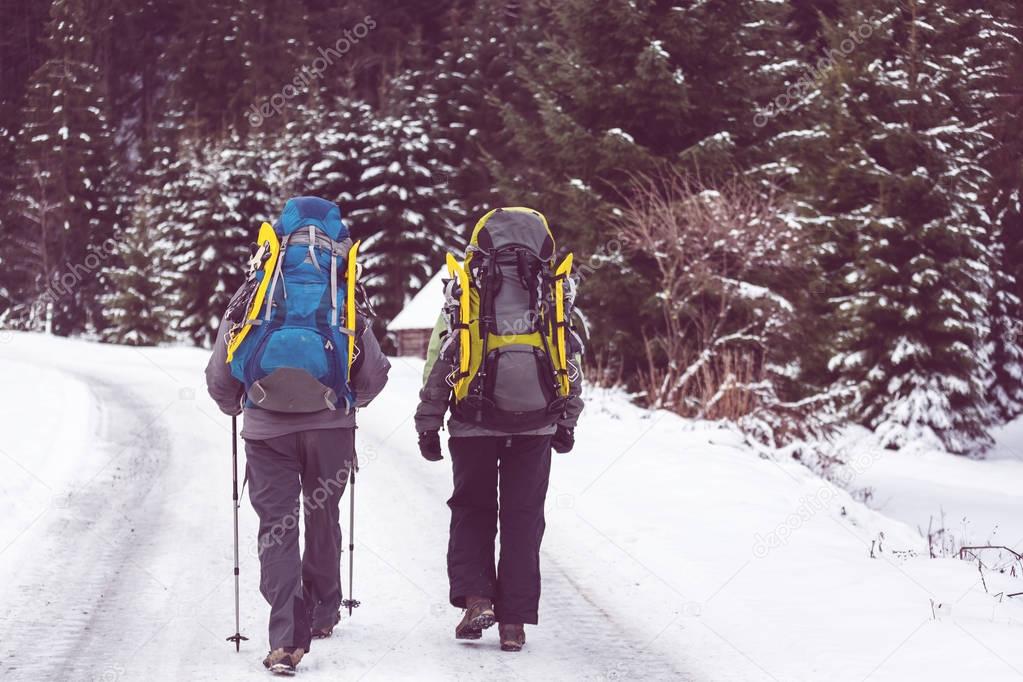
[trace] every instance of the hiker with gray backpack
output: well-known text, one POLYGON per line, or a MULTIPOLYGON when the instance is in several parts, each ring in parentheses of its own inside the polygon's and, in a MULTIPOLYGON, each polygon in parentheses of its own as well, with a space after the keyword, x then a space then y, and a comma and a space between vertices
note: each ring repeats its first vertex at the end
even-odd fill
MULTIPOLYGON (((353 243, 336 204, 316 197, 299 197, 288 200, 278 221, 262 225, 246 281, 233 298, 221 322, 213 353, 205 372, 208 391, 221 410, 232 417, 244 413, 243 431, 250 500, 259 518, 260 589, 270 606, 269 632, 270 650, 263 663, 272 673, 291 675, 315 638, 329 637, 339 620, 343 602, 340 575, 341 534, 338 504, 349 480, 354 484, 356 411, 370 403, 385 387, 390 365, 379 346, 358 299, 358 242, 353 243), (304 518, 304 547, 299 546, 299 513, 304 518)), ((229 639, 237 644, 243 637, 238 633, 229 639)))
POLYGON ((572 325, 575 291, 571 274, 572 254, 555 266, 555 243, 545 217, 533 209, 516 207, 491 210, 476 224, 463 263, 448 254, 444 311, 431 340, 415 422, 422 456, 431 462, 443 459, 439 431, 450 408, 448 447, 453 465, 454 491, 448 502, 451 518, 447 560, 451 605, 465 610, 455 629, 456 639, 481 639, 483 631, 497 622, 502 651, 520 651, 525 643, 524 624, 537 624, 540 587, 539 549, 545 527, 544 508, 551 467, 551 450, 567 454, 574 446, 574 428, 582 410, 580 364, 582 342, 572 325), (500 556, 495 566, 495 537, 500 530, 500 556))

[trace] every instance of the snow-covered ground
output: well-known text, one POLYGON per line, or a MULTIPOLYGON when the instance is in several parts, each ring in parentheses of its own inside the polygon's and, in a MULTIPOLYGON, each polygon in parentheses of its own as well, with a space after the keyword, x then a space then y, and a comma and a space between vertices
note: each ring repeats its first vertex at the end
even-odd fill
MULTIPOLYGON (((988 462, 929 453, 875 453, 854 433, 849 444, 862 458, 851 488, 871 488, 870 509, 794 462, 757 457, 730 431, 638 409, 616 393, 591 392, 574 452, 555 458, 543 559, 545 576, 540 626, 528 630, 529 644, 521 654, 500 653, 493 630, 479 643, 456 643, 451 632, 459 614, 446 604, 445 553, 450 469, 418 457, 412 423, 422 362, 399 358, 386 393, 360 416, 355 595, 363 604, 329 641, 317 642, 300 667, 301 680, 479 679, 894 680, 1023 680, 1023 599, 995 595, 1023 591, 1023 580, 988 571, 982 577, 975 562, 930 558, 917 528, 944 509, 947 528, 959 538, 1023 546, 1023 424, 1007 428, 988 462)), ((130 349, 23 334, 0 335, 0 415, 0 605, 0 675, 10 680, 236 680, 263 676, 266 608, 258 592, 254 515, 246 501, 242 508, 242 630, 249 638, 238 655, 224 638, 233 632, 229 423, 206 397, 202 377, 206 353, 185 348, 130 349)))
POLYGON ((945 542, 956 546, 992 544, 1009 546, 1018 550, 1023 544, 1023 419, 996 431, 997 445, 983 460, 952 456, 926 449, 892 452, 871 447, 868 432, 862 429, 851 430, 851 436, 844 445, 861 456, 867 464, 852 477, 850 488, 869 491, 868 505, 884 514, 906 522, 925 535, 943 530, 945 542))

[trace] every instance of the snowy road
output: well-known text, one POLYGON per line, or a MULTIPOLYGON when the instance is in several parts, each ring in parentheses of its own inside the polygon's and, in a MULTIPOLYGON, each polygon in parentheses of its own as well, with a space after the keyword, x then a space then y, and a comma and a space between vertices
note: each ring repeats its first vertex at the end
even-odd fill
MULTIPOLYGON (((224 639, 233 625, 230 571, 229 424, 204 398, 194 352, 119 351, 98 347, 87 371, 69 357, 56 366, 66 380, 87 388, 90 400, 62 403, 62 411, 89 409, 87 440, 67 456, 82 460, 66 480, 48 480, 46 469, 35 471, 30 451, 12 454, 27 477, 50 492, 50 500, 23 533, 6 541, 3 566, 5 603, 0 629, 3 677, 28 680, 245 679, 264 674, 259 661, 265 650, 265 605, 257 592, 258 568, 254 553, 255 518, 246 501, 242 509, 242 631, 251 638, 238 655, 224 639)), ((330 641, 317 642, 302 666, 302 679, 478 678, 482 674, 502 679, 613 679, 626 674, 651 679, 686 679, 678 656, 649 643, 649 638, 613 616, 628 605, 614 603, 605 584, 589 584, 576 569, 592 570, 591 556, 547 552, 542 629, 532 630, 528 650, 515 658, 498 651, 496 629, 478 644, 457 643, 451 635, 458 612, 447 605, 444 559, 450 486, 448 464, 431 465, 418 458, 410 432, 411 405, 396 391, 387 392, 395 399, 366 411, 358 441, 362 468, 358 481, 356 595, 364 604, 330 641)), ((6 360, 26 373, 43 372, 53 365, 28 353, 6 360)), ((604 579, 634 583, 640 576, 608 570, 604 579)), ((552 529, 548 538, 571 538, 573 529, 552 529)), ((39 417, 39 428, 55 428, 56 418, 39 417)), ((419 371, 398 362, 397 375, 419 371)))
MULTIPOLYGON (((544 584, 540 626, 528 629, 528 647, 519 654, 500 653, 493 629, 479 643, 457 643, 452 636, 458 612, 446 604, 445 554, 451 481, 449 462, 427 463, 418 456, 412 419, 422 362, 397 358, 389 386, 376 404, 359 414, 355 596, 363 605, 326 641, 318 642, 299 668, 302 680, 683 680, 723 682, 913 680, 926 668, 929 680, 1023 680, 1023 603, 1003 596, 1023 590, 1023 579, 989 571, 982 580, 974 563, 927 559, 925 545, 912 527, 879 515, 791 461, 756 457, 733 432, 638 409, 616 394, 593 392, 578 432, 575 452, 554 458, 543 555, 544 584)), ((206 398, 202 374, 206 353, 186 348, 132 349, 25 334, 0 335, 0 415, 0 676, 3 680, 267 680, 260 662, 266 650, 266 606, 258 592, 254 513, 245 499, 241 519, 242 652, 224 640, 234 628, 230 483, 230 424, 206 398)), ((927 458, 935 489, 956 490, 956 512, 1006 521, 1023 501, 1023 462, 1003 459, 987 462, 927 458)), ((914 523, 927 488, 907 488, 916 477, 913 459, 869 460, 862 476, 885 494, 886 505, 914 523)), ((1003 443, 1010 452, 1023 451, 1021 438, 1003 443)))
POLYGON ((0 627, 0 639, 14 658, 4 657, 8 674, 29 679, 91 679, 100 670, 120 665, 116 656, 96 653, 108 650, 121 624, 129 627, 137 610, 135 603, 154 589, 137 562, 138 540, 158 532, 160 522, 159 507, 151 495, 169 454, 164 424, 139 398, 122 387, 93 376, 75 376, 93 392, 97 428, 89 445, 107 459, 98 472, 55 499, 54 504, 27 532, 21 542, 28 544, 17 579, 19 588, 0 627))

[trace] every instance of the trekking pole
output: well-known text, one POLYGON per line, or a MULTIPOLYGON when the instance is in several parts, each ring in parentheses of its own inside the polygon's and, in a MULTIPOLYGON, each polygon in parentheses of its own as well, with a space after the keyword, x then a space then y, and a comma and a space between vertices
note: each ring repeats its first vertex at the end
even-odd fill
POLYGON ((240 633, 240 615, 239 558, 239 501, 237 465, 238 461, 237 438, 237 417, 232 415, 232 458, 233 480, 232 489, 234 528, 234 568, 235 590, 235 609, 236 633, 226 639, 236 644, 236 652, 240 651, 240 641, 249 639, 240 633))
POLYGON ((354 517, 355 503, 354 499, 355 493, 355 473, 357 469, 357 459, 353 457, 352 467, 350 471, 349 483, 350 509, 349 552, 349 598, 342 601, 342 605, 348 608, 350 618, 354 609, 360 606, 360 602, 353 598, 354 544, 354 517))

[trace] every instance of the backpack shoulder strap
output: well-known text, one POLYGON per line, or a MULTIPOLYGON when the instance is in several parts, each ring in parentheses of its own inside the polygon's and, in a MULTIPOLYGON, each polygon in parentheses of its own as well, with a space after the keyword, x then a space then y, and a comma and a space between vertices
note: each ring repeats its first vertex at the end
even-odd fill
POLYGON ((565 282, 571 275, 573 260, 573 254, 569 253, 556 269, 554 279, 555 315, 555 331, 556 349, 559 364, 557 369, 560 379, 562 393, 566 396, 570 394, 570 382, 568 367, 566 329, 568 325, 566 318, 565 289, 565 282))
POLYGON ((266 301, 266 306, 264 316, 264 320, 268 321, 271 319, 273 302, 278 281, 282 279, 283 263, 284 256, 289 243, 291 235, 285 235, 282 240, 279 249, 278 255, 271 278, 271 283, 267 292, 266 301))
MULTIPOLYGON (((347 259, 345 327, 342 331, 348 336, 348 369, 349 375, 355 358, 356 326, 357 322, 356 309, 356 289, 358 272, 357 257, 361 241, 356 241, 349 250, 347 259)), ((336 296, 337 287, 332 284, 332 290, 336 296)), ((336 278, 336 274, 331 275, 336 278)))
POLYGON ((451 253, 446 253, 446 262, 448 271, 452 278, 457 280, 459 293, 458 304, 458 322, 452 328, 458 332, 459 364, 455 385, 456 393, 462 391, 469 375, 470 359, 470 303, 469 278, 464 268, 451 253))

